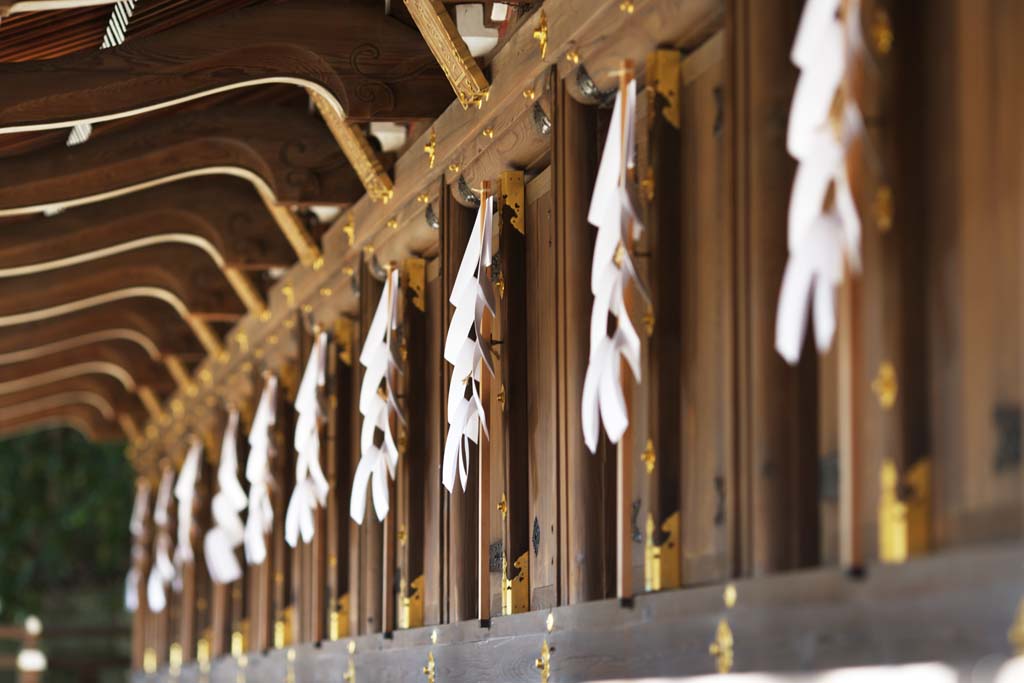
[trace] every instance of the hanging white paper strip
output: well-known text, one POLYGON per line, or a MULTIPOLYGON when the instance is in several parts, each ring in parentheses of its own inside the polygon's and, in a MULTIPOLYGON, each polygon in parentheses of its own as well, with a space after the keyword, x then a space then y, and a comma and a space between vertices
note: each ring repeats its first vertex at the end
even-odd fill
POLYGON ((399 451, 392 427, 392 417, 399 421, 404 421, 392 385, 393 375, 401 372, 399 341, 396 336, 400 279, 398 270, 391 270, 375 311, 359 359, 365 370, 360 391, 359 409, 363 419, 360 437, 361 458, 354 476, 350 504, 350 516, 358 525, 364 521, 367 496, 367 485, 371 486, 374 508, 378 519, 383 521, 389 510, 388 477, 394 478, 399 458, 399 451), (375 436, 379 430, 383 436, 380 445, 375 445, 375 436))
POLYGON ((272 375, 267 379, 254 415, 248 439, 250 448, 246 466, 246 478, 249 483, 248 509, 244 535, 244 547, 247 564, 255 566, 262 563, 266 558, 266 535, 271 532, 274 514, 270 496, 270 488, 272 481, 269 470, 269 460, 274 454, 271 431, 276 423, 277 377, 272 375))
POLYGON ((171 558, 172 539, 169 529, 169 509, 174 483, 174 471, 167 466, 163 471, 154 506, 153 519, 156 531, 154 542, 153 563, 147 581, 147 600, 149 611, 160 613, 166 606, 166 587, 176 578, 176 571, 171 558))
POLYGON ((447 399, 447 416, 448 428, 442 464, 442 483, 449 492, 453 490, 457 473, 464 491, 468 482, 470 442, 479 443, 481 430, 488 439, 486 411, 480 396, 480 384, 483 366, 493 377, 494 371, 490 341, 483 338, 481 331, 484 309, 495 314, 495 295, 493 285, 484 270, 492 264, 492 237, 494 206, 494 198, 490 195, 482 202, 449 299, 455 307, 445 342, 444 359, 454 366, 447 399))
POLYGON ((798 362, 806 333, 809 310, 813 316, 816 347, 821 354, 830 348, 836 327, 835 291, 844 277, 844 261, 854 272, 860 269, 861 224, 846 168, 848 148, 864 136, 864 119, 851 94, 844 91, 848 70, 855 59, 865 51, 860 25, 859 0, 851 0, 846 6, 846 17, 840 17, 840 0, 808 0, 805 5, 790 58, 801 71, 792 102, 787 134, 787 150, 798 162, 788 213, 788 238, 789 258, 783 278, 776 316, 776 349, 790 365, 798 362), (832 203, 825 205, 831 189, 832 203))
POLYGON ((142 544, 142 540, 145 532, 145 519, 149 508, 150 485, 145 479, 140 478, 137 483, 135 496, 130 519, 129 528, 132 539, 132 563, 125 580, 125 607, 127 611, 134 612, 139 608, 139 586, 141 578, 139 566, 145 555, 145 550, 142 544))
POLYGON ((177 544, 174 555, 175 563, 179 569, 186 564, 191 563, 194 559, 191 537, 193 526, 193 504, 196 485, 199 475, 199 467, 203 449, 201 441, 197 437, 193 436, 189 447, 174 487, 174 495, 178 503, 177 512, 177 544))
POLYGON ((297 415, 294 439, 294 447, 296 452, 295 485, 287 508, 285 520, 285 539, 289 546, 296 547, 301 533, 302 542, 309 543, 315 534, 314 511, 319 507, 325 506, 329 485, 322 471, 320 461, 320 439, 319 434, 320 420, 324 417, 318 393, 325 383, 327 332, 320 332, 316 338, 295 399, 297 415))
POLYGON ((632 204, 626 181, 626 170, 634 167, 634 135, 636 100, 636 80, 617 94, 587 220, 598 229, 592 265, 591 288, 594 298, 590 329, 590 350, 583 391, 581 420, 586 444, 591 453, 597 449, 601 424, 612 443, 618 443, 630 423, 621 382, 621 359, 626 360, 637 382, 641 381, 640 357, 641 343, 624 304, 624 289, 631 285, 646 299, 646 294, 634 267, 627 245, 641 236, 644 228, 632 204), (610 315, 614 320, 614 330, 610 337, 607 330, 610 315), (625 115, 625 132, 621 126, 625 115))
POLYGON ((223 437, 217 474, 218 492, 214 497, 211 504, 214 526, 207 533, 204 539, 204 559, 212 580, 219 584, 226 584, 241 578, 242 570, 235 551, 244 541, 244 527, 240 512, 247 507, 247 497, 238 480, 237 430, 239 417, 237 410, 231 409, 223 437))

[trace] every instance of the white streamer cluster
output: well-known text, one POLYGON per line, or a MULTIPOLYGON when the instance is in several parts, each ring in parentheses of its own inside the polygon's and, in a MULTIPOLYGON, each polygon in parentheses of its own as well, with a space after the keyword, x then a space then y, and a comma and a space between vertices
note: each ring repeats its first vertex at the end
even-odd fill
POLYGON ((495 312, 495 295, 493 286, 484 270, 492 264, 492 242, 494 198, 489 196, 482 202, 449 299, 455 307, 445 342, 444 359, 454 366, 447 399, 447 416, 448 428, 442 466, 442 483, 449 492, 453 490, 457 473, 463 489, 467 487, 470 450, 469 442, 479 443, 481 430, 488 439, 486 411, 480 396, 480 385, 483 366, 493 377, 494 371, 490 341, 482 337, 481 328, 485 307, 493 316, 495 312))
POLYGON ((232 409, 229 414, 227 425, 223 436, 217 473, 218 493, 213 497, 211 505, 214 525, 206 534, 204 540, 204 559, 211 578, 216 584, 228 584, 242 577, 242 570, 235 551, 244 541, 244 527, 240 512, 247 507, 247 497, 238 479, 237 433, 239 417, 238 410, 232 409))
POLYGON ((631 80, 625 90, 617 95, 588 215, 588 222, 597 228, 591 275, 591 289, 594 296, 590 329, 590 350, 583 391, 581 420, 586 444, 591 453, 596 451, 602 423, 611 443, 618 443, 630 423, 621 381, 621 358, 626 360, 637 382, 641 380, 641 342, 626 309, 624 295, 626 286, 632 284, 646 298, 627 246, 641 236, 644 228, 632 204, 627 185, 627 169, 635 167, 634 136, 636 101, 636 82, 631 80), (614 330, 608 334, 609 316, 614 319, 614 330))
POLYGON ((359 409, 363 419, 360 437, 360 461, 355 472, 350 502, 350 516, 358 525, 364 521, 367 497, 367 485, 371 486, 374 507, 378 520, 383 521, 389 511, 389 496, 388 477, 394 478, 399 458, 399 451, 392 429, 392 417, 404 423, 404 417, 398 405, 392 385, 393 376, 401 372, 400 353, 400 341, 395 334, 398 328, 399 271, 392 270, 378 303, 360 354, 360 362, 365 370, 360 390, 359 409), (378 430, 383 434, 382 442, 377 446, 375 439, 378 430))
POLYGON ((178 502, 177 513, 177 544, 174 557, 176 565, 180 568, 194 560, 191 538, 194 514, 193 506, 196 484, 199 477, 200 462, 203 450, 202 443, 197 437, 193 436, 189 447, 174 487, 174 496, 178 502))
POLYGON ((174 472, 169 466, 163 470, 154 506, 153 517, 155 531, 153 562, 147 582, 147 602, 149 610, 155 613, 162 612, 166 605, 166 587, 176 578, 176 571, 171 558, 172 539, 169 529, 169 510, 174 482, 174 472))
POLYGON ((272 481, 269 470, 269 459, 275 454, 270 433, 276 422, 276 409, 278 378, 272 375, 267 379, 254 415, 248 439, 250 448, 246 466, 246 478, 249 484, 248 510, 244 535, 244 547, 246 560, 249 565, 260 565, 266 558, 266 535, 271 532, 274 514, 270 496, 270 488, 272 481))
POLYGON ((131 559, 132 563, 126 577, 124 605, 127 611, 134 612, 139 608, 139 592, 141 577, 139 566, 144 559, 146 552, 143 544, 145 531, 145 518, 149 508, 150 485, 145 479, 140 478, 137 483, 136 490, 129 527, 132 540, 131 559))
POLYGON ((296 453, 295 484, 286 513, 285 522, 285 539, 289 546, 296 547, 301 532, 303 542, 308 543, 312 540, 315 532, 314 510, 325 505, 330 487, 322 470, 320 460, 320 424, 324 414, 319 398, 319 391, 325 386, 326 370, 327 332, 320 332, 316 338, 296 396, 295 405, 297 416, 294 438, 294 446, 296 453))
POLYGON ((866 51, 860 26, 860 0, 850 0, 844 17, 840 17, 840 0, 808 0, 805 5, 790 58, 801 71, 792 102, 787 135, 787 150, 798 162, 788 213, 788 238, 789 258, 783 278, 776 317, 775 348, 789 364, 797 363, 806 333, 809 308, 813 310, 815 338, 818 352, 828 351, 836 329, 835 290, 843 279, 844 261, 856 272, 860 267, 861 224, 852 193, 846 166, 848 148, 864 136, 864 119, 851 93, 845 92, 848 69, 866 51), (832 202, 825 206, 830 189, 832 202))

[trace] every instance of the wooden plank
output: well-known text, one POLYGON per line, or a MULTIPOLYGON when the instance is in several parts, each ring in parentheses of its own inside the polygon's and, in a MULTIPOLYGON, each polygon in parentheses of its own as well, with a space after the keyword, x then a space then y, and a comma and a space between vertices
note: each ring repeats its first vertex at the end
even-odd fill
POLYGON ((447 374, 442 356, 443 342, 442 330, 447 308, 447 300, 438 271, 436 260, 428 264, 426 290, 426 316, 422 341, 424 360, 422 372, 423 395, 428 399, 419 411, 424 421, 424 445, 423 528, 424 624, 437 624, 442 622, 445 591, 444 585, 443 560, 444 553, 443 510, 448 497, 441 484, 441 465, 444 439, 446 434, 445 405, 446 395, 443 388, 447 374))
POLYGON ((784 150, 786 119, 778 113, 788 111, 796 73, 789 62, 789 53, 802 3, 797 0, 769 2, 734 0, 727 4, 726 50, 727 70, 725 97, 724 117, 728 156, 730 220, 736 229, 737 321, 737 457, 726 465, 726 514, 733 574, 761 573, 803 566, 817 562, 817 487, 816 436, 813 422, 799 417, 815 414, 815 361, 808 346, 799 367, 790 369, 774 350, 775 313, 778 291, 786 261, 786 215, 794 165, 784 150))
MULTIPOLYGON (((420 682, 428 651, 433 651, 439 676, 456 683, 493 679, 525 683, 539 679, 533 664, 545 636, 553 646, 552 676, 567 683, 607 679, 712 674, 716 663, 707 650, 720 618, 727 618, 734 635, 736 672, 798 671, 858 665, 940 661, 962 668, 965 679, 976 673, 976 662, 1007 654, 1006 627, 1012 620, 1020 592, 1019 567, 1024 560, 1024 547, 1017 545, 987 546, 913 560, 902 566, 870 566, 864 581, 851 581, 841 570, 822 568, 736 581, 738 600, 735 608, 724 612, 721 585, 636 596, 634 609, 624 609, 613 599, 553 609, 555 629, 549 635, 545 629, 546 610, 496 619, 487 630, 474 621, 437 627, 437 644, 430 643, 433 627, 397 632, 392 640, 373 635, 355 638, 356 674, 401 683, 420 682)), ((326 680, 347 668, 346 642, 297 646, 294 667, 298 679, 326 680)), ((284 680, 287 662, 284 650, 250 657, 245 679, 253 683, 284 680)), ((216 661, 209 676, 210 683, 232 683, 239 671, 231 658, 216 661)), ((189 666, 182 671, 182 682, 198 681, 196 668, 189 666)), ((146 679, 138 672, 133 680, 140 683, 146 679)), ((164 671, 156 680, 168 680, 164 671)))
POLYGON ((585 222, 598 159, 597 112, 573 100, 563 82, 558 82, 555 92, 553 146, 551 170, 555 216, 556 284, 558 331, 558 376, 559 526, 561 533, 559 552, 562 604, 568 604, 607 597, 614 581, 614 553, 606 543, 610 526, 606 515, 615 513, 605 486, 608 468, 615 464, 602 445, 597 455, 591 455, 584 444, 580 418, 583 385, 588 357, 590 307, 590 258, 593 251, 594 229, 585 222))
MULTIPOLYGON (((525 316, 525 334, 526 390, 518 397, 527 402, 527 441, 528 503, 525 529, 529 561, 530 609, 545 609, 559 605, 558 556, 559 545, 558 488, 558 459, 551 455, 558 453, 558 385, 551 379, 557 376, 559 358, 552 352, 557 348, 558 330, 557 303, 550 293, 557 291, 556 226, 552 173, 550 167, 531 180, 526 189, 525 300, 530 304, 525 316)), ((521 555, 521 547, 516 545, 509 557, 509 573, 514 575, 512 564, 521 555)))

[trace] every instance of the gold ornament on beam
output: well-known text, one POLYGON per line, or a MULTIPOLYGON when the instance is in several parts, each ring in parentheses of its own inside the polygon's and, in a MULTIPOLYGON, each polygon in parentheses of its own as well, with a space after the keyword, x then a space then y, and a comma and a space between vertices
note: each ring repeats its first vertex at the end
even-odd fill
POLYGON ((423 150, 428 156, 428 165, 430 169, 434 168, 436 157, 436 148, 437 144, 436 139, 436 133, 434 129, 431 129, 429 142, 424 146, 423 150))
POLYGON ((541 9, 538 24, 533 31, 532 36, 539 43, 540 55, 541 60, 545 60, 548 44, 548 24, 546 15, 543 9, 541 9))

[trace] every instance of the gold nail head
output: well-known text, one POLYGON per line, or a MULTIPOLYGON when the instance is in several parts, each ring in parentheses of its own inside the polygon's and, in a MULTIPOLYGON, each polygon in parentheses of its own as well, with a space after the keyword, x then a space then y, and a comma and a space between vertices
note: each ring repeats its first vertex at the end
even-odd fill
POLYGON ((322 287, 319 291, 321 297, 330 297, 332 294, 332 289, 328 287, 322 287))
POLYGON ((873 211, 876 224, 879 231, 883 233, 887 233, 892 229, 894 220, 894 197, 892 187, 888 185, 881 185, 876 192, 873 204, 873 211))
POLYGON ((396 218, 392 218, 387 221, 387 226, 389 229, 396 230, 398 227, 398 221, 396 218))
POLYGON ((874 46, 877 53, 884 56, 890 54, 894 40, 894 32, 888 12, 883 8, 880 7, 875 9, 872 19, 872 23, 870 31, 874 46))
POLYGON ((268 343, 271 345, 275 345, 279 343, 279 337, 276 335, 270 335, 268 338, 268 343))
POLYGON ((448 168, 449 172, 454 173, 459 173, 461 169, 460 165, 456 163, 451 163, 448 168))
POLYGON ((314 271, 318 271, 322 269, 325 263, 323 256, 322 255, 316 257, 312 264, 312 268, 314 271))
POLYGON ((532 101, 536 99, 536 91, 532 88, 526 88, 523 92, 524 98, 532 101))
POLYGON ((546 618, 546 629, 549 633, 553 631, 554 625, 554 616, 553 612, 549 612, 546 618))
POLYGON ((438 640, 438 633, 437 629, 433 629, 431 633, 430 639, 432 644, 436 644, 438 640))
POLYGON ((426 204, 430 203, 430 195, 426 193, 422 193, 418 195, 417 200, 419 203, 426 204))
POLYGON ((302 305, 302 312, 307 314, 312 313, 313 309, 312 305, 308 303, 302 305))
POLYGON ((647 439, 645 448, 641 455, 641 459, 644 463, 647 474, 652 474, 655 468, 656 458, 656 454, 653 443, 653 439, 647 439))
POLYGON ((354 641, 350 640, 347 646, 347 650, 349 654, 354 654, 354 653, 356 649, 356 645, 354 641))
POLYGON ((507 518, 508 507, 506 495, 503 492, 501 498, 499 502, 496 506, 496 508, 501 514, 503 520, 507 518))
POLYGON ((482 135, 490 139, 493 139, 495 133, 493 128, 488 127, 482 131, 482 135))
POLYGON ((354 235, 355 227, 354 222, 350 219, 348 223, 341 228, 343 232, 346 236, 348 245, 352 246, 354 242, 354 235))
POLYGON ((579 64, 581 59, 579 53, 574 49, 570 49, 565 53, 566 60, 575 65, 579 64))
POLYGON ((633 14, 635 11, 635 3, 631 0, 624 0, 619 3, 619 10, 627 14, 633 14))
POLYGON ((259 318, 261 322, 267 322, 271 319, 272 315, 269 309, 264 308, 259 314, 259 318))
POLYGON ((354 268, 350 266, 345 266, 342 270, 342 274, 346 277, 352 277, 354 274, 354 268))
POLYGON ((895 368, 891 362, 885 361, 880 366, 875 378, 871 384, 872 391, 876 394, 879 404, 883 409, 888 410, 894 406, 898 395, 898 382, 895 368))
POLYGON ((730 609, 735 606, 737 599, 737 589, 733 583, 728 583, 723 592, 723 601, 726 607, 730 609))

